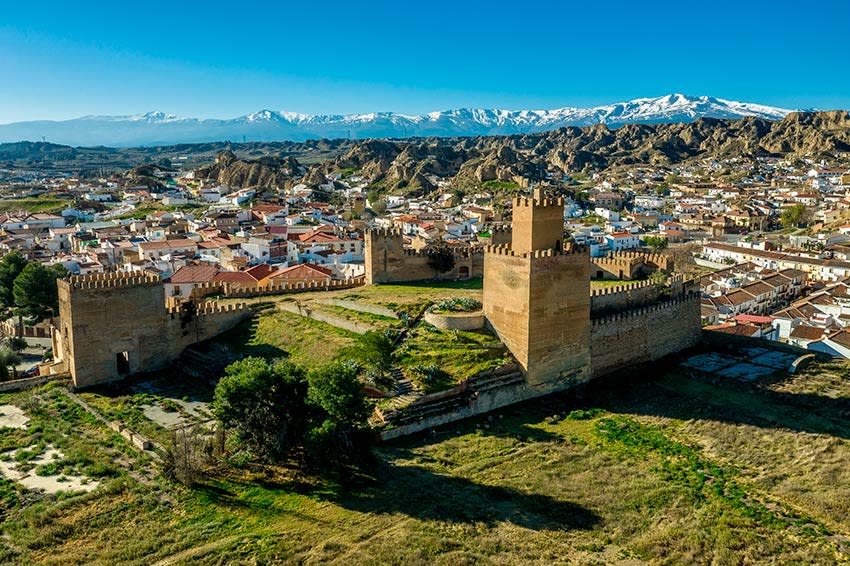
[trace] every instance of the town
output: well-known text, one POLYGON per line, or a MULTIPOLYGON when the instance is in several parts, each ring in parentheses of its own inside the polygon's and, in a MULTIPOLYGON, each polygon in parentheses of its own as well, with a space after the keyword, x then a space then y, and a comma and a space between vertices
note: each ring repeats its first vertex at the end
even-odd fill
POLYGON ((0 564, 145 566, 314 564, 365 565, 848 565, 850 556, 850 77, 846 71, 850 3, 833 0, 719 3, 585 2, 255 2, 232 6, 203 2, 45 2, 4 4, 0 42, 0 564))
MULTIPOLYGON (((195 179, 195 169, 183 169, 184 156, 176 155, 156 167, 147 167, 145 184, 134 184, 141 176, 120 174, 105 178, 79 178, 70 173, 46 174, 31 170, 3 169, 0 254, 15 252, 46 265, 62 265, 70 274, 127 273, 156 276, 163 281, 169 306, 203 295, 198 290, 226 288, 257 292, 284 284, 333 286, 372 281, 365 269, 364 232, 375 227, 399 230, 406 250, 421 252, 445 246, 461 254, 489 244, 509 215, 511 195, 533 185, 563 198, 566 239, 588 247, 598 265, 591 277, 625 282, 641 277, 631 269, 605 270, 605 259, 628 252, 664 253, 676 257, 677 271, 700 280, 703 325, 714 331, 771 339, 842 357, 850 355, 844 326, 850 318, 850 307, 843 304, 850 267, 850 168, 843 160, 826 161, 802 158, 706 159, 691 164, 662 167, 635 166, 615 171, 572 173, 553 170, 541 180, 483 181, 477 193, 454 189, 452 178, 428 177, 431 194, 389 194, 376 188, 368 176, 353 170, 331 172, 310 185, 298 181, 281 190, 266 186, 228 187, 213 179, 195 179)), ((28 327, 11 318, 2 325, 16 336, 50 337, 50 320, 28 327)), ((459 266, 452 276, 462 279, 482 274, 472 266, 459 266)), ((234 161, 236 156, 221 154, 216 161, 234 161)), ((440 274, 436 271, 419 276, 424 280, 440 274)))

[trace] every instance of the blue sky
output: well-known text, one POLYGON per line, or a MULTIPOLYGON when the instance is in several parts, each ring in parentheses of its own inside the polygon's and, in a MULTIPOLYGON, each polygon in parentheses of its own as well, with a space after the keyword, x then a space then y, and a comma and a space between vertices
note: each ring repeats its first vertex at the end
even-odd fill
POLYGON ((460 107, 549 108, 592 105, 673 92, 712 96, 797 108, 850 108, 850 2, 844 0, 668 2, 635 1, 539 2, 465 1, 389 2, 211 2, 150 0, 143 2, 5 2, 0 13, 0 123, 37 119, 64 119, 89 114, 128 114, 156 110, 196 117, 232 117, 264 108, 312 113, 343 113, 377 111, 421 112, 460 107))

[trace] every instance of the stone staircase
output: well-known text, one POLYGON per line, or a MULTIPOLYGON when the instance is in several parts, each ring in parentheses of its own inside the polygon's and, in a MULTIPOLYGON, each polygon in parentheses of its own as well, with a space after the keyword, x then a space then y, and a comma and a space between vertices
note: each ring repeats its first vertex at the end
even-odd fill
POLYGON ((469 405, 472 400, 482 393, 508 387, 514 387, 521 384, 526 380, 524 376, 519 370, 507 372, 503 374, 472 377, 454 388, 444 391, 428 395, 420 395, 410 403, 394 407, 390 404, 381 411, 381 417, 384 423, 397 427, 419 422, 429 418, 455 411, 469 405))
POLYGON ((396 395, 386 404, 385 411, 396 411, 408 406, 423 395, 416 387, 411 380, 406 377, 400 368, 393 366, 390 371, 390 373, 396 384, 396 395))
POLYGON ((202 352, 190 346, 183 351, 174 365, 175 369, 186 376, 199 379, 218 377, 223 370, 232 360, 229 356, 216 352, 202 352))

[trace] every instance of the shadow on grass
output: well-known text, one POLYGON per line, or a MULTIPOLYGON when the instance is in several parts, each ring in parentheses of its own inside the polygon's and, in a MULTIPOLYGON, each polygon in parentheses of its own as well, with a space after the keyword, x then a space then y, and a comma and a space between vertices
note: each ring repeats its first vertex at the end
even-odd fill
POLYGON ((751 382, 733 378, 701 373, 679 366, 683 361, 705 349, 695 349, 652 363, 634 366, 615 374, 595 379, 588 383, 568 390, 496 410, 492 413, 441 426, 435 429, 392 442, 395 447, 423 446, 436 438, 477 432, 490 436, 509 437, 524 441, 559 441, 560 437, 535 426, 546 421, 552 422, 564 418, 576 409, 602 409, 608 412, 663 417, 686 421, 694 419, 826 435, 850 439, 850 398, 776 391, 770 387, 790 378, 789 374, 781 371, 751 382))
POLYGON ((276 346, 259 343, 253 343, 257 321, 256 317, 244 320, 231 329, 214 338, 202 342, 192 347, 194 349, 205 354, 211 353, 216 354, 223 350, 230 353, 235 358, 252 357, 262 357, 268 359, 288 358, 289 353, 276 346))
POLYGON ((455 289, 478 290, 483 289, 483 278, 480 277, 461 280, 436 280, 436 279, 411 282, 400 282, 388 283, 387 285, 410 287, 419 287, 445 289, 455 289))
POLYGON ((295 493, 316 499, 329 501, 343 508, 365 514, 390 515, 401 514, 418 520, 437 521, 462 524, 485 524, 491 527, 502 522, 509 522, 528 529, 561 531, 592 528, 600 523, 601 519, 596 513, 577 504, 542 494, 526 493, 512 488, 478 484, 468 479, 438 474, 424 468, 415 466, 397 466, 385 463, 367 487, 351 489, 329 488, 327 484, 293 482, 253 481, 251 485, 227 487, 211 484, 198 485, 194 488, 208 503, 262 513, 275 509, 276 496, 287 496, 295 493), (259 486, 263 491, 262 495, 254 491, 259 486))
POLYGON ((542 494, 526 493, 512 488, 478 484, 467 479, 437 474, 421 467, 388 465, 381 472, 378 486, 359 492, 342 494, 334 501, 340 506, 363 513, 384 514, 400 513, 417 519, 469 524, 482 523, 490 526, 506 521, 531 530, 558 530, 591 529, 602 521, 593 511, 579 505, 542 494))

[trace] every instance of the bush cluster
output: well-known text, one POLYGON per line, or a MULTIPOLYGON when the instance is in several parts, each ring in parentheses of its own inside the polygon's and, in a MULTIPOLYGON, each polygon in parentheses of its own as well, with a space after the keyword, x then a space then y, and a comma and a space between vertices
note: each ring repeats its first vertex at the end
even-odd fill
POLYGON ((472 312, 480 310, 482 307, 482 303, 475 299, 464 297, 457 297, 453 298, 445 299, 436 303, 432 306, 431 310, 437 312, 472 312))

